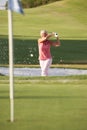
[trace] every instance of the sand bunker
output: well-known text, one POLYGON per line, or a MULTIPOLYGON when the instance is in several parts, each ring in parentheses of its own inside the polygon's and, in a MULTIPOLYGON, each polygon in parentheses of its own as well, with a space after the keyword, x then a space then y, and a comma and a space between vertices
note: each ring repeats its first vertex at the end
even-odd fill
MULTIPOLYGON (((87 75, 87 70, 77 69, 71 69, 57 68, 50 68, 49 71, 49 76, 62 76, 77 75, 87 75)), ((14 76, 40 76, 41 70, 40 68, 14 68, 14 76)), ((8 76, 9 74, 9 68, 5 67, 0 67, 0 74, 8 76)))

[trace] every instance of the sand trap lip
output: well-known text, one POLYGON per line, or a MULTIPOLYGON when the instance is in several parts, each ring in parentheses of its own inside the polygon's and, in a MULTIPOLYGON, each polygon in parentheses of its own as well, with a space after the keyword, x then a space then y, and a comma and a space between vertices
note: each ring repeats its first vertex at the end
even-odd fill
MULTIPOLYGON (((57 68, 50 68, 49 71, 49 76, 62 76, 77 75, 87 75, 87 70, 77 69, 71 69, 57 68)), ((40 76, 41 70, 40 68, 14 68, 14 76, 40 76)), ((8 76, 9 74, 9 68, 5 67, 0 67, 0 74, 8 76)))

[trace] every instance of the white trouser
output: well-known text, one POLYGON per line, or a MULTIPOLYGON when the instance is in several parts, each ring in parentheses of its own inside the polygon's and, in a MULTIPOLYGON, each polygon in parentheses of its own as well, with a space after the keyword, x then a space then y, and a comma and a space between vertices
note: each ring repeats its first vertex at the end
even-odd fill
POLYGON ((49 70, 51 63, 52 65, 52 59, 49 59, 45 60, 40 60, 40 65, 41 69, 42 73, 41 71, 41 76, 47 76, 48 74, 48 68, 49 70))

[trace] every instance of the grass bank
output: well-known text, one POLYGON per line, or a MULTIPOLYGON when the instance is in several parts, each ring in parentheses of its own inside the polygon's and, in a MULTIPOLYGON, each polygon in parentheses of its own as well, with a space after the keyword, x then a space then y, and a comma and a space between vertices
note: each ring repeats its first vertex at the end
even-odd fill
MULTIPOLYGON (((27 9, 23 10, 25 11, 25 15, 24 16, 14 13, 13 14, 13 27, 14 37, 19 38, 17 37, 22 37, 26 39, 35 39, 39 37, 39 31, 42 29, 46 29, 50 32, 54 31, 58 32, 61 39, 87 39, 87 16, 87 10, 86 1, 84 0, 72 0, 74 1, 68 0, 61 0, 63 1, 59 1, 46 5, 35 8, 27 9)), ((7 25, 8 27, 7 15, 7 11, 0 11, 0 31, 0 35, 6 35, 8 34, 8 30, 7 25)))

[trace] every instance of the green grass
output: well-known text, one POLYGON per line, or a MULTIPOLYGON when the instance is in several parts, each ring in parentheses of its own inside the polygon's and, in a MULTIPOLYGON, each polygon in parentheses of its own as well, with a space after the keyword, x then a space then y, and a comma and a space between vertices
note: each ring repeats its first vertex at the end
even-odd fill
POLYGON ((15 120, 12 124, 9 120, 10 120, 9 109, 9 90, 8 77, 1 76, 0 79, 0 101, 1 105, 0 110, 0 130, 20 130, 18 129, 25 130, 54 130, 70 130, 86 130, 87 128, 87 76, 73 76, 67 77, 69 76, 63 77, 15 77, 15 90, 14 88, 15 94, 15 120))
MULTIPOLYGON (((86 1, 80 0, 72 0, 74 1, 68 0, 64 0, 56 2, 44 6, 36 7, 38 8, 27 9, 23 10, 25 11, 25 15, 24 16, 14 13, 13 14, 13 26, 14 36, 17 37, 19 36, 20 37, 31 39, 31 38, 35 39, 39 37, 39 31, 42 29, 46 29, 50 32, 54 31, 58 32, 61 39, 87 39, 87 16, 87 10, 86 1)), ((8 34, 7 25, 8 27, 7 16, 7 11, 0 11, 0 26, 1 24, 0 31, 0 35, 6 35, 8 34)))

